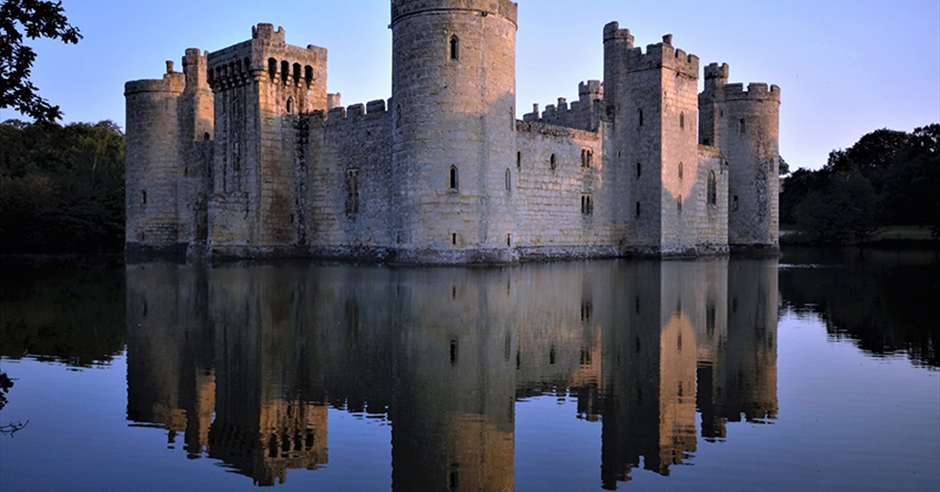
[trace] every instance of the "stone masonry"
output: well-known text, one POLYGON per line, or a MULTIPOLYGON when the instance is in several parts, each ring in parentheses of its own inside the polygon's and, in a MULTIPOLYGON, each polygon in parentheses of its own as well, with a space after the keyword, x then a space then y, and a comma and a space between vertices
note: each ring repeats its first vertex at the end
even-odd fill
POLYGON ((516 119, 515 68, 516 3, 506 0, 391 0, 391 27, 393 43, 392 98, 342 107, 339 94, 327 94, 327 49, 287 45, 284 30, 265 23, 254 26, 250 40, 213 52, 187 49, 180 74, 169 61, 163 79, 127 82, 127 208, 126 251, 131 260, 166 257, 189 261, 205 259, 310 258, 416 264, 498 264, 537 260, 634 256, 688 256, 722 254, 737 250, 778 251, 778 139, 780 88, 763 84, 728 84, 728 65, 710 64, 704 70, 705 90, 698 94, 699 58, 673 46, 671 34, 644 49, 634 46, 634 37, 614 21, 603 28, 604 80, 579 83, 577 102, 564 99, 516 119))

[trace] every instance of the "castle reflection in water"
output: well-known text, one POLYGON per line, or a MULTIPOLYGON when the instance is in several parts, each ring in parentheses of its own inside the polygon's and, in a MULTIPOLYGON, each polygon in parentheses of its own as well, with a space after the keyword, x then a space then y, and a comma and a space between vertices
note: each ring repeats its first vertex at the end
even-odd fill
POLYGON ((772 260, 713 260, 689 262, 597 262, 532 265, 502 269, 408 269, 338 266, 268 266, 197 269, 160 265, 127 267, 128 420, 167 429, 170 442, 183 447, 191 458, 206 456, 223 461, 263 486, 285 481, 288 469, 314 469, 328 463, 327 406, 387 418, 391 425, 394 490, 514 490, 514 416, 516 401, 533 395, 566 393, 577 397, 578 416, 602 427, 600 478, 605 488, 614 488, 638 466, 666 475, 671 465, 688 462, 700 436, 708 441, 725 439, 727 421, 767 421, 776 417, 777 262, 772 260), (701 412, 701 429, 696 430, 696 412, 701 412))

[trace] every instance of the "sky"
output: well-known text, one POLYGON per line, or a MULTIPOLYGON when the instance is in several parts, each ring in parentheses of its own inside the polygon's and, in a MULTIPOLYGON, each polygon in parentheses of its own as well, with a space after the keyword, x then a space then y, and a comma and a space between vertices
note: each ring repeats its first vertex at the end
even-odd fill
MULTIPOLYGON (((830 151, 849 147, 864 134, 882 128, 906 131, 940 121, 940 0, 790 0, 782 1, 726 0, 653 0, 642 2, 623 0, 520 0, 516 61, 518 119, 537 102, 543 107, 562 97, 576 101, 579 81, 602 78, 602 28, 614 19, 635 36, 637 47, 660 42, 664 34, 674 34, 673 46, 699 56, 702 68, 713 61, 730 64, 730 82, 764 82, 781 86, 780 154, 793 168, 822 168, 830 151)), ((43 97, 62 107, 65 123, 113 120, 123 128, 125 117, 123 87, 127 80, 161 78, 167 60, 179 61, 188 46, 212 52, 250 38, 252 26, 262 21, 284 27, 288 43, 301 46, 312 44, 328 49, 328 92, 341 92, 344 106, 391 96, 391 43, 389 0, 214 1, 61 0, 67 16, 84 37, 77 46, 44 39, 30 42, 38 54, 31 77, 43 97)), ((0 120, 22 117, 11 109, 1 109, 0 120)))

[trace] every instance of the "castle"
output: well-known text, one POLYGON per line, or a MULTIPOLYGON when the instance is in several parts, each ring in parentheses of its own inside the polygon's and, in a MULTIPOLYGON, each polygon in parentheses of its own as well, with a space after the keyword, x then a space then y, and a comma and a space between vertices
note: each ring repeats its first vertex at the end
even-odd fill
POLYGON ((181 259, 306 258, 348 259, 410 264, 508 263, 546 259, 725 254, 737 250, 777 251, 778 247, 778 138, 780 91, 777 86, 729 84, 727 64, 705 66, 704 92, 698 94, 699 58, 673 46, 671 34, 644 50, 634 46, 634 37, 614 21, 603 29, 604 80, 580 83, 578 101, 561 100, 516 120, 515 49, 518 5, 508 0, 391 0, 392 98, 342 107, 339 94, 327 94, 327 52, 323 47, 286 45, 284 29, 261 23, 252 29, 252 39, 212 53, 187 48, 180 74, 169 61, 163 79, 130 81, 126 85, 126 251, 130 258, 169 256, 181 259))

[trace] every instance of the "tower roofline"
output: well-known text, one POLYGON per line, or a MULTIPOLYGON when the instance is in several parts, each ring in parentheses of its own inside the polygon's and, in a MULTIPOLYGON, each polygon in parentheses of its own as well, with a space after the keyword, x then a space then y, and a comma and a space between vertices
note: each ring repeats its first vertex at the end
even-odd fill
POLYGON ((516 3, 508 0, 391 0, 391 25, 406 17, 434 12, 449 11, 477 12, 481 17, 493 14, 502 16, 517 26, 517 15, 518 7, 516 3))

